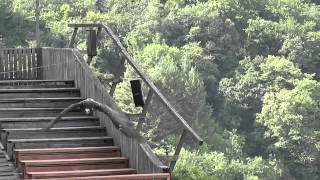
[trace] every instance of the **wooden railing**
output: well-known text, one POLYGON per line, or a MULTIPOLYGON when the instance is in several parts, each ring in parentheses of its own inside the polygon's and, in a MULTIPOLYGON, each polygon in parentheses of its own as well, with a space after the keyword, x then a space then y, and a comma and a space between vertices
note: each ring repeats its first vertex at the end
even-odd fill
MULTIPOLYGON (((182 132, 173 157, 170 162, 170 170, 173 170, 181 150, 187 134, 191 135, 192 138, 200 145, 202 145, 203 141, 199 136, 188 124, 185 120, 175 109, 171 104, 150 79, 135 62, 131 56, 123 45, 118 37, 114 33, 111 28, 106 25, 102 24, 71 24, 68 26, 74 28, 74 30, 69 45, 70 49, 75 47, 75 42, 77 34, 79 28, 97 28, 97 32, 98 40, 102 38, 101 33, 103 29, 109 36, 120 50, 122 54, 125 58, 128 64, 133 68, 135 72, 143 81, 149 89, 149 91, 142 111, 140 114, 141 116, 138 123, 137 128, 138 132, 140 130, 146 116, 151 99, 155 95, 160 101, 167 109, 169 113, 173 115, 174 118, 183 128, 182 132)), ((112 96, 115 91, 118 81, 119 77, 115 77, 115 80, 112 85, 109 94, 112 96)))
POLYGON ((34 48, 18 48, 16 49, 0 49, 0 80, 26 80, 41 79, 41 73, 40 69, 42 65, 41 56, 42 55, 38 54, 39 50, 34 48))
MULTIPOLYGON (((41 48, 42 52, 43 66, 43 79, 48 80, 52 79, 75 80, 75 84, 77 88, 80 88, 82 98, 91 98, 116 110, 121 111, 99 80, 92 72, 88 65, 85 62, 82 55, 78 50, 74 49, 44 48, 41 48)), ((105 126, 108 134, 113 137, 115 144, 121 148, 122 155, 129 157, 129 163, 130 167, 136 168, 139 173, 151 173, 168 172, 169 168, 162 163, 154 154, 148 144, 139 142, 134 138, 126 135, 116 127, 105 113, 95 112, 95 114, 99 117, 101 125, 105 126)))

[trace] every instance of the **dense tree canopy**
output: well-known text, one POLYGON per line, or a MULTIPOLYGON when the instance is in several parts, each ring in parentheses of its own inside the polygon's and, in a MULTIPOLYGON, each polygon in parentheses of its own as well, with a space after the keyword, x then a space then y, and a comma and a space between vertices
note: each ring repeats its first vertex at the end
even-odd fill
MULTIPOLYGON (((206 145, 199 150, 195 150, 191 140, 183 151, 173 176, 178 179, 288 179, 320 179, 320 123, 319 119, 320 77, 320 4, 318 0, 140 0, 133 1, 113 0, 41 0, 41 42, 42 46, 66 47, 71 31, 66 24, 76 22, 97 22, 108 23, 118 35, 136 61, 150 77, 187 121, 204 137, 206 145)), ((4 35, 4 47, 34 46, 34 3, 29 0, 0 0, 0 35, 4 35)), ((155 97, 142 132, 150 141, 157 152, 172 151, 181 129, 155 97)), ((106 37, 102 42, 98 55, 91 65, 101 80, 112 76, 121 65, 121 57, 118 50, 106 37)), ((136 77, 132 69, 128 69, 121 75, 124 79, 116 91, 115 98, 120 107, 129 112, 139 112, 140 109, 134 107, 130 93, 129 79, 136 77)), ((85 48, 84 33, 79 32, 78 48, 85 48)), ((143 88, 146 95, 147 90, 143 88)))

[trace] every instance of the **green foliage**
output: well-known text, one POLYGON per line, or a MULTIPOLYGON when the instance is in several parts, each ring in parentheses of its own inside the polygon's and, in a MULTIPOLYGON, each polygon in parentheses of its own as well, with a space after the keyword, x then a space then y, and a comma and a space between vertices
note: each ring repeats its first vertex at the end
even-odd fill
POLYGON ((270 56, 266 58, 261 57, 257 57, 254 59, 247 58, 241 61, 239 68, 235 72, 235 76, 221 80, 220 85, 220 90, 224 95, 229 102, 238 104, 245 108, 255 108, 258 112, 261 107, 261 101, 263 97, 266 92, 276 92, 284 88, 289 88, 293 86, 293 82, 297 79, 301 79, 305 76, 295 67, 293 63, 288 60, 284 58, 270 56))
POLYGON ((174 173, 174 179, 198 180, 230 180, 234 179, 255 180, 260 179, 269 180, 273 180, 280 179, 280 172, 277 170, 279 165, 276 160, 271 160, 267 161, 259 157, 243 159, 231 159, 227 158, 225 154, 213 151, 211 152, 204 152, 198 151, 194 152, 190 152, 186 150, 182 150, 180 155, 180 159, 177 164, 174 173))
POLYGON ((304 165, 304 172, 295 172, 302 178, 316 179, 320 178, 317 173, 319 170, 319 160, 320 151, 319 147, 320 137, 320 124, 318 119, 320 110, 319 106, 320 94, 320 84, 316 81, 306 77, 305 79, 295 82, 295 88, 290 90, 284 89, 276 93, 268 93, 264 98, 262 111, 257 116, 258 122, 263 124, 267 129, 265 134, 267 138, 272 138, 275 143, 271 145, 280 151, 284 151, 288 153, 287 159, 294 160, 290 163, 299 163, 300 165, 304 165))
POLYGON ((31 39, 32 31, 32 25, 29 19, 28 19, 20 14, 22 13, 12 11, 11 6, 12 6, 12 2, 6 0, 2 0, 1 2, 0 0, 0 35, 2 35, 4 39, 4 46, 7 47, 12 47, 21 46, 28 47, 28 43, 31 39))
MULTIPOLYGON (((146 72, 174 106, 205 140, 208 145, 205 150, 194 151, 188 146, 183 152, 174 175, 180 179, 280 179, 319 179, 319 146, 318 100, 320 65, 320 6, 317 0, 139 0, 134 1, 112 0, 42 0, 40 4, 41 10, 40 25, 42 46, 66 47, 72 30, 67 27, 67 23, 90 22, 98 22, 107 23, 118 35, 141 68, 146 72)), ((34 44, 34 26, 35 22, 33 1, 23 0, 0 0, 0 34, 4 36, 4 47, 30 46, 34 44)), ((166 147, 172 154, 181 128, 157 98, 153 98, 143 130, 144 135, 149 138, 157 152, 164 153, 166 147)), ((102 82, 116 74, 123 58, 110 39, 105 38, 101 43, 101 48, 91 66, 102 82)), ((130 90, 129 80, 137 76, 131 68, 119 74, 124 79, 115 92, 115 98, 119 106, 126 111, 138 113, 142 110, 134 107, 130 90)), ((77 46, 85 49, 85 31, 79 31, 77 46)), ((145 95, 148 89, 143 86, 143 91, 145 95)), ((191 145, 191 140, 186 142, 191 145)))
MULTIPOLYGON (((141 66, 145 71, 166 96, 178 111, 183 111, 183 115, 188 122, 197 130, 204 129, 204 126, 215 124, 211 114, 211 109, 206 103, 206 93, 202 79, 198 72, 198 68, 209 68, 205 64, 209 62, 202 56, 203 50, 196 44, 189 44, 181 48, 171 47, 167 45, 151 44, 146 46, 142 52, 136 55, 136 58, 141 66)), ((153 139, 157 139, 163 134, 157 131, 160 131, 172 130, 177 125, 170 114, 167 114, 167 109, 160 104, 156 98, 151 106, 148 120, 149 119, 158 119, 147 124, 146 131, 155 132, 151 134, 153 139)), ((116 94, 116 99, 118 99, 121 106, 125 109, 127 104, 131 102, 131 96, 125 95, 130 91, 128 81, 125 81, 117 91, 116 94)), ((132 77, 133 75, 132 71, 128 71, 125 75, 125 79, 132 77)), ((205 128, 206 130, 201 132, 203 135, 208 134, 212 130, 205 128)), ((134 111, 130 105, 131 109, 127 107, 127 111, 134 111)))

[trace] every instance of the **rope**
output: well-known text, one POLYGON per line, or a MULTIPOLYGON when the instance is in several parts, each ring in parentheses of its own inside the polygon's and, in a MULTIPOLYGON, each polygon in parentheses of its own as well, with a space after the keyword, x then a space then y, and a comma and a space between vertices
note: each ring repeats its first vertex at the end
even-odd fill
POLYGON ((53 64, 46 66, 33 67, 22 70, 10 71, 0 72, 0 74, 5 74, 17 72, 32 71, 30 70, 37 69, 48 68, 53 66, 57 66, 61 64, 65 64, 63 63, 55 63, 57 64, 53 64))

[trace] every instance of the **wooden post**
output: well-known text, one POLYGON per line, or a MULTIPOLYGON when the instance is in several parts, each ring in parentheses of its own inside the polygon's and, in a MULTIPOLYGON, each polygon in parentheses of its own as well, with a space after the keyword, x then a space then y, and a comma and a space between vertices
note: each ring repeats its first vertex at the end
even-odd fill
POLYGON ((121 70, 124 65, 125 60, 126 59, 122 58, 120 63, 118 67, 116 72, 115 73, 115 78, 114 76, 115 81, 112 83, 109 94, 113 97, 114 93, 116 89, 116 87, 119 82, 119 81, 121 70))
POLYGON ((170 166, 170 168, 171 173, 174 169, 175 165, 180 153, 183 146, 184 140, 185 136, 186 138, 187 133, 185 129, 184 129, 181 135, 178 145, 177 144, 176 150, 174 154, 173 158, 170 163, 169 168, 170 166))
POLYGON ((101 46, 102 32, 102 27, 98 27, 97 34, 97 46, 100 47, 101 46))
POLYGON ((145 101, 145 103, 143 107, 143 109, 141 113, 141 117, 140 117, 136 128, 138 132, 140 132, 142 128, 142 126, 145 121, 146 116, 148 109, 149 106, 151 102, 153 94, 153 90, 151 89, 150 88, 147 96, 147 97, 145 101))
POLYGON ((69 44, 69 48, 74 48, 75 46, 75 40, 77 35, 78 29, 78 27, 75 27, 70 41, 69 44))
POLYGON ((37 57, 37 65, 36 69, 37 68, 36 70, 37 74, 37 78, 35 79, 41 79, 43 78, 43 74, 44 68, 41 66, 43 66, 42 57, 42 48, 37 48, 36 51, 37 55, 36 53, 37 57))
POLYGON ((0 76, 0 80, 3 80, 4 78, 4 73, 3 75, 4 69, 4 62, 3 64, 4 58, 4 50, 1 50, 0 48, 0 74, 1 72, 0 76))

